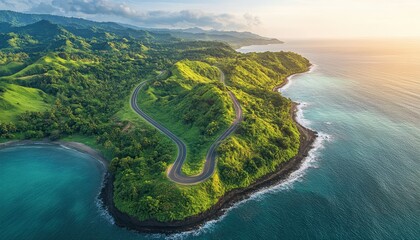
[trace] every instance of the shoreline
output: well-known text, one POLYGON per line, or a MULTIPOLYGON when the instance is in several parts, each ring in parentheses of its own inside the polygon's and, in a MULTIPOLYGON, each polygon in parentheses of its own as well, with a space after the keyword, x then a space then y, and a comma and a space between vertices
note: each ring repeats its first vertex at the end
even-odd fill
MULTIPOLYGON (((308 69, 307 71, 301 72, 296 73, 285 78, 285 79, 282 83, 278 85, 273 88, 273 91, 277 92, 290 83, 292 78, 298 76, 302 74, 311 73, 317 65, 311 64, 308 69)), ((300 103, 292 102, 295 104, 299 104, 300 103)), ((293 117, 294 119, 294 116, 293 117)))
POLYGON ((106 173, 109 165, 109 161, 104 157, 102 153, 82 143, 76 142, 53 141, 47 140, 41 140, 37 141, 29 140, 12 140, 4 143, 0 143, 0 150, 6 148, 24 146, 41 146, 39 145, 48 146, 55 146, 72 149, 81 153, 86 154, 98 161, 103 165, 104 165, 106 173))
MULTIPOLYGON (((115 176, 108 172, 105 177, 103 187, 99 196, 103 203, 104 207, 110 214, 113 218, 117 226, 143 233, 163 233, 167 234, 195 230, 207 222, 218 218, 225 214, 226 211, 236 203, 249 198, 252 194, 260 190, 277 184, 288 178, 294 172, 299 169, 307 156, 318 136, 317 132, 307 128, 302 125, 297 121, 296 116, 298 103, 292 101, 290 109, 290 113, 300 133, 300 144, 298 154, 289 160, 278 165, 275 171, 264 176, 257 180, 249 186, 244 188, 234 189, 224 194, 217 203, 207 210, 197 215, 191 216, 183 220, 178 220, 170 222, 161 222, 153 220, 140 221, 133 217, 118 210, 115 206, 113 200, 113 185, 115 176)), ((288 77, 279 85, 273 88, 273 91, 277 91, 288 83, 293 76, 311 71, 311 66, 307 71, 294 74, 288 77)))
POLYGON ((283 41, 282 41, 276 38, 272 38, 277 40, 280 41, 276 43, 274 42, 265 43, 255 44, 238 45, 237 47, 232 47, 235 51, 239 52, 240 49, 245 47, 256 46, 260 46, 277 45, 284 44, 287 42, 283 41))
MULTIPOLYGON (((257 180, 248 187, 231 190, 221 197, 217 203, 207 210, 197 215, 192 216, 182 220, 178 220, 170 222, 159 222, 155 220, 140 221, 118 210, 115 206, 113 200, 114 177, 108 170, 109 162, 101 153, 86 145, 81 143, 75 142, 51 141, 47 140, 34 141, 30 140, 18 140, 0 143, 0 149, 12 147, 36 145, 57 146, 69 148, 88 155, 102 163, 106 169, 103 177, 102 188, 98 197, 102 204, 103 209, 107 211, 113 219, 117 226, 143 233, 163 233, 168 234, 194 230, 197 229, 209 221, 217 219, 223 215, 231 207, 237 203, 247 199, 254 193, 266 188, 277 184, 288 178, 294 172, 299 169, 307 156, 317 138, 318 134, 314 131, 303 126, 297 121, 296 116, 298 103, 292 101, 290 109, 290 113, 300 133, 300 143, 298 154, 289 160, 278 165, 275 171, 264 176, 257 180)), ((289 83, 291 77, 305 72, 301 72, 292 75, 288 77, 279 85, 273 88, 273 91, 277 91, 289 83)), ((306 72, 310 72, 310 68, 306 72)))

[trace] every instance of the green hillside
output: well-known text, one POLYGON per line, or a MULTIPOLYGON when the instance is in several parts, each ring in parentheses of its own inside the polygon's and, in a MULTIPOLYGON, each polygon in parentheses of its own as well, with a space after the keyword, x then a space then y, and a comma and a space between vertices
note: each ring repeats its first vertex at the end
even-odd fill
POLYGON ((28 111, 31 112, 37 112, 46 110, 51 104, 51 97, 50 97, 42 91, 38 89, 19 86, 20 85, 8 84, 0 83, 0 110, 1 108, 0 122, 9 122, 16 121, 18 116, 28 111))
POLYGON ((96 22, 78 18, 70 18, 61 16, 57 16, 45 14, 27 14, 10 11, 0 10, 0 32, 3 30, 8 31, 10 27, 15 27, 29 25, 44 20, 64 27, 73 34, 87 38, 96 37, 104 37, 106 33, 111 33, 126 37, 144 37, 147 35, 157 35, 162 39, 171 39, 175 38, 187 41, 215 41, 227 43, 234 48, 238 48, 242 46, 250 45, 277 44, 282 42, 277 39, 264 37, 248 32, 223 31, 209 30, 204 30, 199 28, 183 29, 161 29, 145 28, 124 24, 109 22, 96 22))
POLYGON ((293 53, 239 54, 224 42, 186 41, 160 34, 137 30, 127 31, 119 27, 95 29, 81 24, 76 27, 44 21, 21 25, 17 24, 20 18, 14 18, 13 12, 7 19, 0 12, 0 20, 9 21, 7 26, 1 25, 0 39, 5 39, 0 44, 0 141, 22 139, 76 140, 101 150, 111 161, 109 172, 115 176, 113 193, 115 205, 119 210, 141 220, 155 220, 162 221, 181 220, 209 209, 228 191, 247 186, 296 154, 299 146, 299 134, 289 113, 291 102, 272 90, 274 86, 281 83, 289 75, 307 70, 310 64, 305 58, 293 53), (223 142, 218 149, 216 173, 209 179, 197 185, 185 186, 170 181, 166 174, 168 167, 174 162, 177 149, 171 141, 144 121, 132 111, 128 102, 134 87, 147 80, 147 85, 140 92, 139 105, 154 118, 169 128, 187 143, 188 159, 182 171, 190 175, 200 172, 205 155, 210 145, 232 122, 234 118, 232 102, 226 90, 232 91, 237 97, 244 111, 244 119, 235 133, 223 142), (220 81, 220 68, 226 75, 226 88, 220 81))
POLYGON ((221 132, 225 130, 233 120, 234 114, 229 97, 220 81, 220 73, 218 69, 204 62, 183 60, 175 64, 171 70, 172 75, 167 79, 160 81, 153 81, 140 95, 139 105, 145 110, 155 119, 162 123, 178 136, 182 138, 189 146, 187 164, 183 165, 184 172, 192 175, 200 172, 204 162, 206 153, 210 146, 221 132))
MULTIPOLYGON (((248 186, 260 177, 274 170, 281 163, 296 155, 299 147, 299 133, 289 114, 291 102, 271 90, 288 76, 293 73, 306 71, 310 63, 301 56, 291 53, 263 53, 232 56, 227 58, 203 59, 204 62, 184 61, 177 62, 171 69, 172 75, 166 79, 153 81, 140 94, 139 103, 152 117, 162 123, 186 142, 188 149, 187 163, 183 169, 186 174, 191 175, 199 173, 207 150, 215 137, 233 121, 232 103, 218 80, 218 71, 208 63, 217 63, 228 75, 228 85, 238 98, 245 113, 245 119, 236 133, 222 144, 218 150, 217 171, 211 179, 194 186, 181 186, 167 180, 164 171, 158 178, 149 174, 153 170, 142 163, 145 159, 137 158, 113 159, 111 168, 116 174, 116 188, 114 200, 119 209, 142 220, 155 219, 160 221, 177 220, 208 210, 226 192, 235 188, 248 186), (214 121, 218 127, 212 136, 207 135, 206 131, 214 121), (139 175, 134 173, 141 171, 139 175)), ((162 162, 163 172, 170 162, 162 162)))

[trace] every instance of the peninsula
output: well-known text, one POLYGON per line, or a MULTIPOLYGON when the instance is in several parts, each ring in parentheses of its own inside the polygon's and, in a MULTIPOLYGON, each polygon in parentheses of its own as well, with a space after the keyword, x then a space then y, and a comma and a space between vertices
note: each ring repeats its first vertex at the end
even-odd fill
MULTIPOLYGON (((300 55, 290 52, 240 54, 231 47, 236 44, 175 37, 169 32, 156 32, 129 28, 113 23, 99 23, 78 19, 46 15, 29 15, 0 10, 0 142, 14 142, 2 146, 39 142, 79 142, 66 145, 108 160, 109 168, 100 197, 118 225, 143 232, 174 232, 192 229, 211 219, 218 217, 228 207, 255 191, 284 179, 297 168, 310 149, 316 134, 294 122, 295 104, 273 89, 285 82, 289 76, 307 71, 310 66, 309 61, 300 55)), ((237 34, 236 36, 255 36, 248 34, 237 34)))

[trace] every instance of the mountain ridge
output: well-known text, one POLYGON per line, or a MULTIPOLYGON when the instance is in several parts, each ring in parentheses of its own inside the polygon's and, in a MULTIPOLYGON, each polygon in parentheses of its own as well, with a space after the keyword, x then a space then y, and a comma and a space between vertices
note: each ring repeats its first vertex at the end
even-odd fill
POLYGON ((134 26, 129 24, 125 24, 113 22, 101 22, 93 21, 81 18, 69 17, 46 14, 21 13, 8 10, 0 10, 0 31, 4 31, 11 27, 19 27, 35 23, 44 20, 46 20, 54 24, 61 25, 73 33, 78 32, 79 34, 83 33, 90 35, 100 34, 105 31, 115 33, 136 37, 144 34, 144 31, 156 34, 162 34, 189 41, 193 40, 200 41, 218 41, 226 43, 230 45, 234 48, 239 48, 248 45, 261 45, 277 43, 284 43, 277 39, 265 37, 249 32, 228 31, 210 30, 204 30, 200 28, 177 29, 151 28, 134 26), (9 27, 8 25, 3 23, 9 23, 9 27))

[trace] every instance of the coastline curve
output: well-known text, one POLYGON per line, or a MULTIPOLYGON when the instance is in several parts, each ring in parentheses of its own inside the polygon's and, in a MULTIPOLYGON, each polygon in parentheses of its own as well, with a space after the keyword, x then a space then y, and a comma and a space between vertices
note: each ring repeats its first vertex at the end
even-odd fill
MULTIPOLYGON (((205 223, 219 218, 225 214, 231 207, 240 202, 247 199, 253 194, 271 186, 277 185, 287 179, 291 174, 300 169, 304 159, 308 156, 309 151, 313 149, 313 145, 319 134, 303 126, 296 120, 297 106, 299 104, 293 102, 290 113, 294 120, 301 135, 301 142, 298 154, 290 160, 279 165, 273 173, 264 176, 246 188, 235 189, 228 192, 214 205, 203 213, 181 220, 169 222, 159 222, 155 220, 140 221, 116 208, 113 201, 113 184, 115 176, 109 172, 105 173, 102 190, 99 194, 99 199, 105 209, 113 219, 116 225, 122 227, 140 232, 157 233, 175 233, 189 231, 199 228, 205 223)), ((87 154, 98 160, 106 166, 110 163, 105 159, 101 153, 81 143, 74 142, 50 141, 35 141, 25 140, 23 141, 12 141, 0 144, 0 149, 9 147, 29 145, 54 145, 73 149, 80 152, 87 154)), ((277 90, 286 83, 283 83, 272 90, 277 90)))
MULTIPOLYGON (((217 203, 207 210, 199 214, 187 218, 183 220, 179 220, 168 222, 160 222, 156 220, 151 220, 141 221, 121 211, 115 207, 113 200, 113 183, 116 177, 112 174, 108 173, 105 179, 104 187, 100 195, 105 207, 114 219, 117 226, 144 233, 162 233, 169 234, 190 231, 201 227, 207 222, 218 219, 226 213, 231 207, 240 202, 247 199, 253 194, 271 186, 277 185, 285 180, 293 173, 301 168, 302 164, 308 155, 318 137, 318 133, 300 124, 296 119, 297 110, 298 103, 292 102, 290 113, 300 133, 300 142, 298 154, 289 160, 278 165, 275 171, 262 177, 247 187, 234 189, 228 192, 219 199, 217 203)), ((275 91, 282 87, 285 83, 284 82, 272 89, 275 91)))

